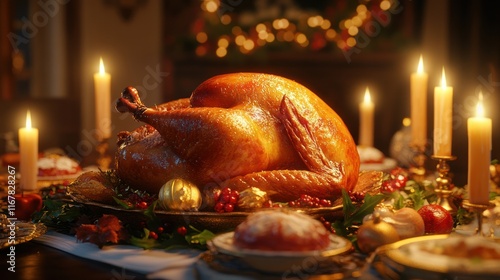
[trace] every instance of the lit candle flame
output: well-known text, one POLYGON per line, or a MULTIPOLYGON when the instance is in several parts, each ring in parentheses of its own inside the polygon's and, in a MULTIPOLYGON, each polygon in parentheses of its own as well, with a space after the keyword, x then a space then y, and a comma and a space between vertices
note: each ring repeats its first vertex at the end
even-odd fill
POLYGON ((28 109, 26 119, 26 127, 27 129, 31 129, 32 128, 31 119, 30 111, 28 109))
POLYGON ((441 86, 442 88, 446 88, 447 87, 445 73, 444 66, 442 70, 441 86))
POLYGON ((366 104, 371 102, 371 98, 370 93, 368 88, 367 86, 364 96, 364 103, 366 104))
POLYGON ((417 73, 424 73, 424 68, 422 55, 420 55, 419 63, 418 64, 417 73))
POLYGON ((101 75, 105 74, 105 70, 102 58, 101 56, 100 61, 99 72, 101 75))
POLYGON ((479 94, 478 101, 476 108, 476 117, 484 117, 483 97, 482 92, 481 91, 479 94))

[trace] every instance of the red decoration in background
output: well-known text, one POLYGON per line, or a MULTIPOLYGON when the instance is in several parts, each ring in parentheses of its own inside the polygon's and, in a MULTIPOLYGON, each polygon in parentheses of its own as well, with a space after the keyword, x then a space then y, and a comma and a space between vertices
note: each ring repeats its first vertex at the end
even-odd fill
POLYGON ((116 216, 112 215, 103 215, 97 222, 96 224, 83 224, 79 226, 76 230, 76 236, 78 241, 83 242, 89 242, 98 245, 101 249, 105 244, 112 243, 117 243, 121 240, 126 240, 128 236, 126 232, 123 228, 120 221, 116 216))

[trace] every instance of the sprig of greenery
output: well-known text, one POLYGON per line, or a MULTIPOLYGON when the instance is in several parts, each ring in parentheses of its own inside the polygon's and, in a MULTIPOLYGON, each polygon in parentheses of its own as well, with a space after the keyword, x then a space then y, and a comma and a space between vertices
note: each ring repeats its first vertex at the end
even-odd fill
POLYGON ((374 195, 366 194, 363 201, 361 205, 354 204, 346 190, 342 190, 343 208, 344 217, 343 220, 338 220, 333 223, 332 226, 335 230, 336 234, 348 238, 352 239, 352 235, 356 230, 356 226, 362 223, 363 218, 367 215, 373 212, 376 205, 386 198, 386 196, 382 194, 378 194, 374 195))
POLYGON ((60 200, 44 199, 42 210, 35 213, 34 212, 33 219, 34 222, 40 222, 61 232, 68 233, 73 229, 75 225, 77 220, 88 214, 84 206, 75 204, 71 204, 67 202, 60 200))
MULTIPOLYGON (((154 229, 164 224, 162 220, 156 215, 155 211, 158 201, 154 201, 149 207, 142 212, 146 219, 146 227, 139 230, 135 229, 130 225, 123 225, 128 231, 130 238, 125 242, 141 248, 148 249, 156 248, 168 250, 176 248, 189 248, 206 249, 207 242, 216 235, 208 230, 199 230, 189 225, 186 235, 182 235, 174 230, 170 233, 162 233, 161 238, 155 239, 150 237, 150 229, 154 229)), ((76 204, 61 200, 46 198, 42 210, 34 214, 33 219, 36 222, 40 222, 60 232, 68 234, 73 234, 75 229, 82 224, 92 224, 100 217, 104 214, 92 211, 84 205, 76 204)), ((115 197, 115 201, 120 204, 127 205, 119 199, 115 197)))

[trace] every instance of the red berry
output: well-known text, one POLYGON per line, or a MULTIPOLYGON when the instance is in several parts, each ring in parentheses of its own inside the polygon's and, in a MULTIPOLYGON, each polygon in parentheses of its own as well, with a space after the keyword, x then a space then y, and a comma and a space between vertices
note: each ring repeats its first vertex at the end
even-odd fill
POLYGON ((234 205, 232 204, 225 204, 224 209, 225 212, 232 212, 234 209, 234 205))
POLYGON ((308 208, 315 207, 317 208, 322 207, 327 207, 331 206, 331 201, 330 201, 326 199, 321 199, 317 197, 312 197, 306 194, 302 194, 299 198, 293 201, 289 201, 288 204, 289 207, 310 207, 308 208))
POLYGON ((185 236, 187 233, 187 229, 183 226, 177 228, 177 233, 183 236, 185 236))
POLYGON ((329 207, 331 206, 331 202, 329 200, 323 199, 320 201, 320 205, 324 207, 329 207))
POLYGON ((136 206, 137 208, 142 209, 147 209, 148 207, 148 203, 144 201, 142 201, 136 204, 136 206))
POLYGON ((405 185, 407 181, 407 177, 403 176, 405 175, 400 174, 396 176, 396 180, 403 186, 405 185))
POLYGON ((221 202, 217 202, 219 203, 216 203, 215 208, 214 206, 215 211, 220 213, 224 212, 224 208, 225 204, 221 202))
POLYGON ((231 202, 230 201, 230 195, 228 194, 222 194, 220 198, 220 202, 225 203, 231 202))
POLYGON ((273 204, 271 200, 267 200, 269 201, 265 201, 262 206, 265 208, 269 208, 272 207, 273 204))
POLYGON ((160 227, 157 228, 157 232, 160 234, 163 233, 164 229, 164 228, 160 226, 160 227))
POLYGON ((223 195, 227 195, 231 194, 231 189, 229 188, 223 188, 221 192, 223 195))
POLYGON ((233 195, 230 196, 229 203, 233 204, 237 204, 238 200, 237 196, 233 194, 233 195))
POLYGON ((149 233, 149 237, 156 240, 157 238, 158 240, 158 236, 156 232, 152 231, 149 233))

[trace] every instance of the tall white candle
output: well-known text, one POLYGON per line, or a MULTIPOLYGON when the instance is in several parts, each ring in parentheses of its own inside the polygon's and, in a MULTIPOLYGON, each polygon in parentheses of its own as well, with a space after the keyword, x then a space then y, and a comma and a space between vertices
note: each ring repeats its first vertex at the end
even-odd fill
POLYGON ((424 146, 427 142, 427 97, 428 75, 424 70, 422 55, 420 57, 418 65, 417 72, 411 74, 410 84, 411 96, 411 143, 418 146, 424 146))
POLYGON ((468 136, 468 177, 469 199, 470 203, 475 204, 485 205, 489 203, 490 169, 491 158, 492 138, 492 119, 484 117, 484 111, 482 101, 482 94, 480 94, 479 101, 477 105, 476 116, 469 118, 467 122, 468 136))
POLYGON ((110 88, 111 75, 105 72, 105 70, 102 58, 101 57, 100 62, 99 72, 94 74, 95 100, 95 111, 96 131, 98 139, 109 138, 111 135, 111 111, 110 94, 111 86, 110 88))
POLYGON ((435 87, 434 94, 434 155, 439 156, 451 156, 452 140, 452 112, 453 88, 448 86, 447 87, 444 67, 442 71, 441 87, 435 87))
POLYGON ((20 128, 18 132, 19 136, 20 160, 20 185, 21 189, 26 190, 35 190, 37 186, 37 182, 38 168, 37 164, 38 162, 38 136, 39 132, 37 128, 32 127, 30 111, 28 110, 26 118, 26 127, 20 128))
POLYGON ((362 146, 373 147, 374 122, 374 104, 371 100, 370 93, 368 87, 366 89, 363 102, 359 104, 360 116, 360 124, 359 145, 362 146))

